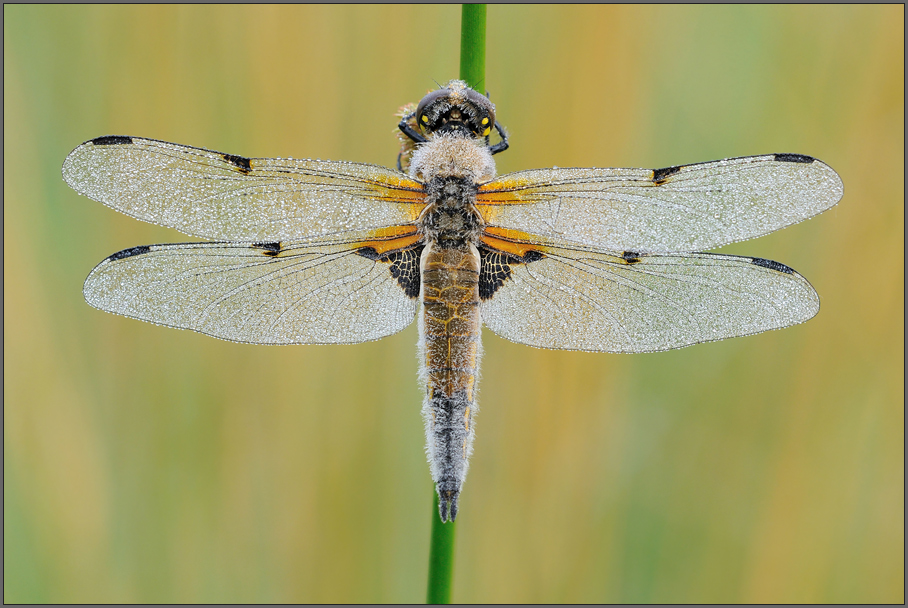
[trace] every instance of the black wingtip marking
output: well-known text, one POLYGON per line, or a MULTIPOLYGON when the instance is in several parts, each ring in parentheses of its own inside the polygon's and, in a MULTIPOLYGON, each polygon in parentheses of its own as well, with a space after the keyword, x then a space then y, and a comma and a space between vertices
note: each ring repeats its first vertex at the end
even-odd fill
POLYGON ((251 172, 251 163, 249 158, 234 155, 224 154, 223 157, 224 159, 238 168, 241 172, 246 173, 251 172))
POLYGON ((774 154, 774 160, 781 162, 806 163, 805 164, 813 163, 816 159, 810 156, 798 154, 785 153, 774 154))
POLYGON ((137 246, 117 252, 108 257, 106 261, 113 261, 148 253, 152 250, 150 246, 137 246))
POLYGON ((538 251, 534 250, 528 250, 522 259, 522 263, 530 263, 538 261, 546 257, 544 254, 538 251))
POLYGON ((626 251, 621 254, 623 259, 628 265, 639 263, 641 260, 641 254, 636 252, 626 251))
POLYGON ((793 274, 795 270, 785 265, 771 260, 760 258, 752 258, 751 262, 755 265, 788 274, 793 274))
POLYGON ((673 166, 653 170, 653 174, 652 181, 657 185, 661 185, 667 181, 667 178, 679 172, 683 166, 673 166))
POLYGON ((98 146, 133 144, 133 139, 128 136, 101 136, 90 141, 91 144, 98 146))
POLYGON ((263 254, 268 256, 275 257, 282 251, 281 242, 262 242, 252 244, 253 248, 262 250, 263 254))

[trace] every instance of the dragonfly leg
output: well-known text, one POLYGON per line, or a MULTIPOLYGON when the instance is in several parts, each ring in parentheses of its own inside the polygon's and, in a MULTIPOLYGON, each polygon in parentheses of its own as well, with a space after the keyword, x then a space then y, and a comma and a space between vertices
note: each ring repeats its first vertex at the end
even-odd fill
POLYGON ((489 148, 490 153, 494 155, 505 150, 509 148, 508 137, 505 131, 501 125, 496 121, 494 126, 496 130, 501 138, 499 142, 489 148))
POLYGON ((416 143, 424 143, 428 141, 424 136, 409 126, 408 121, 413 117, 413 112, 403 117, 398 126, 401 131, 416 143))

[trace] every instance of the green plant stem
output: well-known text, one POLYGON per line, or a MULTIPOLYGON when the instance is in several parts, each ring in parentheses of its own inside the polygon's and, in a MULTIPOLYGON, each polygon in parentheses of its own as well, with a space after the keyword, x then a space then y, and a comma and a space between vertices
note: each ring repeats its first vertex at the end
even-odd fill
POLYGON ((485 60, 486 4, 463 4, 462 9, 460 69, 460 79, 466 81, 470 87, 481 92, 485 90, 485 60))
MULTIPOLYGON (((451 600, 451 593, 453 573, 455 526, 453 521, 442 523, 439 514, 439 503, 437 493, 433 492, 432 530, 430 551, 427 604, 449 604, 451 600)), ((481 91, 485 81, 485 48, 486 4, 463 4, 462 8, 461 37, 460 79, 466 81, 471 87, 481 91)))
POLYGON ((451 593, 453 569, 453 557, 455 522, 442 523, 439 514, 439 505, 437 493, 434 494, 434 506, 432 516, 433 520, 431 538, 427 600, 427 604, 449 604, 451 600, 451 593))

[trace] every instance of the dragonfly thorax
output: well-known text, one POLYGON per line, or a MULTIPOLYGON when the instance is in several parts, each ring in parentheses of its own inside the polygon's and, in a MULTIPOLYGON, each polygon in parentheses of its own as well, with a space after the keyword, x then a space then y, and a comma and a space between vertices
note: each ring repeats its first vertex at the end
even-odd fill
POLYGON ((428 184, 436 177, 456 177, 468 179, 472 183, 480 184, 489 181, 495 177, 496 173, 495 163, 488 147, 483 140, 462 136, 454 133, 436 135, 428 141, 419 145, 411 160, 409 175, 428 184))
POLYGON ((420 229, 427 239, 438 243, 445 248, 461 249, 470 244, 477 245, 484 224, 474 205, 477 188, 476 184, 466 178, 450 176, 448 177, 436 177, 427 184, 427 199, 430 203, 422 215, 420 222, 420 229))
POLYGON ((489 149, 482 141, 453 134, 440 134, 419 146, 412 159, 410 176, 425 182, 428 204, 420 218, 420 231, 430 240, 437 241, 447 247, 459 248, 468 243, 477 244, 484 223, 474 206, 478 185, 495 178, 495 164, 489 149))

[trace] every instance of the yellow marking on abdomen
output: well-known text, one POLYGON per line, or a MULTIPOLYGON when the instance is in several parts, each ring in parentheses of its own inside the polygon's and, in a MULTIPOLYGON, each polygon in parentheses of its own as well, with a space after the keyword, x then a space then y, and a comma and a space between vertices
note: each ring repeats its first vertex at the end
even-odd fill
POLYGON ((429 388, 439 390, 449 398, 459 391, 464 390, 472 403, 477 369, 479 341, 481 326, 478 285, 480 261, 478 251, 473 247, 466 249, 440 249, 434 243, 424 252, 422 280, 426 369, 429 388))

